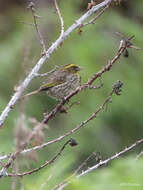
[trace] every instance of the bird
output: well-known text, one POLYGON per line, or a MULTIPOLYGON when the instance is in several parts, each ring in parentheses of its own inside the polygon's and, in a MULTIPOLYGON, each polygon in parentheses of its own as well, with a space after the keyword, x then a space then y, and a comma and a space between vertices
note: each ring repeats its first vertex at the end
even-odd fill
POLYGON ((22 99, 42 92, 46 92, 48 96, 57 100, 61 100, 65 98, 64 97, 70 94, 80 83, 80 78, 81 80, 79 73, 78 73, 81 69, 81 67, 75 64, 67 64, 61 67, 57 70, 51 73, 45 81, 40 87, 39 89, 31 92, 23 96, 22 99))

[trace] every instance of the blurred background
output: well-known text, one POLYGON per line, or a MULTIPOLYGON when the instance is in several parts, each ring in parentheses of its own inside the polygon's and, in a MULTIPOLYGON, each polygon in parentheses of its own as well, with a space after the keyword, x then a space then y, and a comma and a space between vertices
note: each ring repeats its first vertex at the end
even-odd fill
MULTIPOLYGON (((90 122, 83 128, 71 136, 78 142, 78 146, 72 148, 68 147, 54 164, 30 176, 27 176, 22 179, 3 178, 0 182, 0 189, 24 189, 29 190, 50 189, 55 185, 73 173, 76 168, 93 152, 100 152, 102 159, 109 157, 142 137, 143 129, 143 108, 142 99, 143 90, 142 86, 143 76, 142 74, 143 66, 142 62, 143 56, 142 50, 138 51, 130 49, 128 58, 121 56, 120 60, 113 66, 110 72, 106 72, 101 79, 104 85, 101 89, 95 90, 85 90, 71 99, 71 102, 76 101, 80 101, 80 105, 75 105, 65 114, 58 113, 48 124, 43 131, 39 132, 29 147, 51 140, 69 131, 96 111, 111 91, 113 83, 120 79, 124 84, 121 96, 113 96, 112 102, 106 108, 98 117, 90 122), (52 177, 48 180, 50 174, 52 177)), ((118 49, 120 38, 115 32, 120 32, 126 36, 136 35, 133 41, 136 46, 143 48, 143 4, 142 0, 135 1, 123 0, 119 7, 115 5, 109 9, 98 19, 94 25, 89 25, 82 29, 83 31, 81 35, 78 34, 78 30, 74 31, 58 50, 53 53, 51 57, 41 69, 40 73, 53 69, 56 65, 60 66, 69 63, 74 63, 79 65, 84 69, 80 72, 82 79, 82 83, 86 81, 96 72, 98 72, 116 53, 118 49)), ((14 92, 14 88, 24 79, 40 58, 41 48, 35 29, 32 25, 33 19, 30 11, 26 8, 29 2, 20 0, 6 1, 0 0, 0 112, 3 110, 14 92)), ((142 180, 143 162, 143 158, 136 160, 136 155, 139 154, 143 146, 140 145, 134 150, 103 168, 95 171, 79 180, 74 180, 66 189, 70 190, 75 189, 104 189, 108 187, 111 189, 140 189, 143 184, 142 180)), ((23 103, 18 103, 14 109, 9 115, 0 133, 0 155, 15 151, 20 145, 21 141, 25 139, 37 122, 42 120, 44 111, 51 111, 58 102, 45 95, 35 95, 27 100, 23 103)), ((56 40, 60 33, 60 24, 53 1, 49 0, 35 1, 36 13, 42 17, 37 20, 47 48, 56 40)), ((14 170, 23 172, 39 166, 47 160, 49 160, 57 153, 60 148, 70 137, 66 137, 62 142, 52 145, 23 157, 19 157, 9 171, 14 170)), ((65 23, 65 30, 78 18, 87 11, 88 0, 72 1, 60 1, 60 7, 65 23)), ((31 92, 39 87, 44 78, 36 78, 30 84, 24 93, 31 92)), ((83 167, 86 169, 96 163, 94 157, 83 167)), ((100 81, 96 81, 95 85, 100 84, 100 81)))

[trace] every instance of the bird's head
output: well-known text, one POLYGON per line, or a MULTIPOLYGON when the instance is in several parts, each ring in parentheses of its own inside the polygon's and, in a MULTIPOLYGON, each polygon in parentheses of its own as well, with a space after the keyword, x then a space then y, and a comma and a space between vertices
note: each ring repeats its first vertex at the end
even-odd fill
POLYGON ((65 70, 63 71, 66 71, 70 73, 74 73, 72 74, 76 73, 81 70, 81 67, 74 64, 68 64, 66 65, 65 65, 63 69, 65 70))

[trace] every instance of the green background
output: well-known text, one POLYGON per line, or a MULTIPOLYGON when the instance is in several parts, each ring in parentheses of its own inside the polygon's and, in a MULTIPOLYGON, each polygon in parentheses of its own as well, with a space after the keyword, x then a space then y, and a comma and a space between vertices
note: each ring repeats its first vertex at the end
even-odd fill
MULTIPOLYGON (((143 90, 142 85, 143 77, 142 73, 143 67, 142 63, 143 57, 142 51, 137 51, 133 49, 129 49, 129 58, 122 57, 115 64, 110 71, 105 73, 102 77, 103 87, 97 90, 84 90, 72 98, 71 102, 76 101, 80 101, 80 105, 75 105, 65 114, 58 113, 48 124, 48 129, 44 129, 45 138, 41 143, 51 140, 69 131, 96 111, 111 91, 113 83, 120 79, 124 83, 121 96, 113 96, 112 101, 102 113, 95 119, 90 122, 83 128, 71 136, 78 142, 78 146, 74 147, 66 147, 61 157, 52 165, 43 169, 35 174, 19 179, 16 189, 20 189, 21 183, 26 190, 49 189, 72 174, 77 167, 93 152, 100 152, 102 159, 109 157, 142 137, 143 129, 143 120, 142 122, 143 108, 142 98, 143 90), (47 178, 52 175, 50 180, 47 178)), ((143 14, 142 16, 143 5, 142 0, 134 1, 125 0, 120 6, 114 5, 109 9, 98 19, 94 25, 89 25, 82 29, 83 31, 80 36, 76 29, 53 54, 41 69, 40 73, 51 70, 56 65, 60 66, 69 63, 75 63, 84 69, 81 71, 82 83, 88 80, 93 74, 97 72, 117 53, 120 37, 114 34, 117 30, 127 36, 135 35, 133 42, 136 46, 143 47, 143 14)), ((0 1, 0 96, 0 112, 3 110, 14 92, 14 87, 19 84, 24 79, 40 58, 41 48, 35 29, 32 25, 28 24, 33 22, 31 12, 25 8, 29 4, 25 1, 0 1)), ((139 189, 143 186, 142 181, 142 158, 136 160, 136 156, 142 149, 141 145, 134 150, 122 157, 112 162, 106 166, 96 170, 79 180, 74 179, 70 185, 64 189, 70 190, 73 189, 104 189, 108 187, 111 189, 127 189, 125 190, 139 189)), ((52 110, 57 103, 56 101, 45 95, 35 95, 27 100, 24 107, 18 102, 14 109, 9 115, 3 127, 0 132, 0 155, 15 151, 16 132, 18 128, 31 129, 35 126, 30 123, 29 118, 34 118, 40 122, 43 117, 43 112, 52 110), (21 114, 24 113, 24 118, 21 122, 21 114)), ((58 17, 55 12, 54 4, 50 1, 34 1, 36 5, 38 15, 43 17, 37 20, 47 48, 57 39, 60 33, 60 22, 58 17)), ((69 138, 68 136, 61 142, 47 147, 28 156, 30 157, 19 158, 19 163, 20 171, 25 171, 37 167, 54 156, 60 148, 69 138)), ((60 7, 64 20, 66 29, 87 10, 87 5, 88 1, 73 1, 60 1, 60 7)), ((37 89, 44 79, 42 78, 35 78, 26 89, 25 93, 37 89)), ((7 177, 0 180, 0 189, 12 189, 12 179, 7 177)), ((95 164, 95 158, 92 158, 83 169, 86 169, 95 164)), ((97 85, 101 82, 98 80, 93 84, 97 85)), ((38 138, 43 137, 42 131, 38 138)), ((35 142, 32 142, 29 147, 33 146, 35 142)))

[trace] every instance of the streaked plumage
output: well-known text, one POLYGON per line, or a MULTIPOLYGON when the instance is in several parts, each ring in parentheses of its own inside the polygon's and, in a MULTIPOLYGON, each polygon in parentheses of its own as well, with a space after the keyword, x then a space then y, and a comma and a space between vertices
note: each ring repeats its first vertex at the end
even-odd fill
POLYGON ((78 75, 78 71, 82 70, 81 69, 80 67, 74 64, 69 64, 62 67, 56 71, 55 71, 48 77, 44 83, 39 89, 28 94, 23 97, 25 97, 45 91, 47 94, 53 98, 58 99, 62 99, 66 96, 73 90, 77 87, 80 81, 80 76, 78 75))

